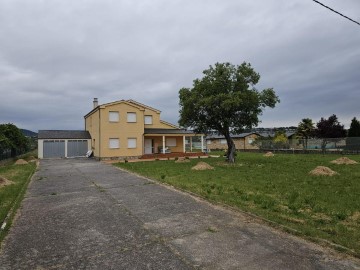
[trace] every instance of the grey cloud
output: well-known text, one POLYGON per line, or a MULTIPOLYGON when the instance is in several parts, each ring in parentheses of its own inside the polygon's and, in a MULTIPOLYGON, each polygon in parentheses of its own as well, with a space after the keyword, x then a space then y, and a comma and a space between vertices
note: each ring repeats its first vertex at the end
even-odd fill
MULTIPOLYGON (((13 122, 21 127, 32 129, 83 129, 83 117, 91 108, 92 97, 98 97, 101 103, 131 98, 162 110, 163 119, 175 123, 178 119, 178 90, 183 87, 191 87, 193 79, 202 76, 202 71, 216 62, 230 61, 235 65, 248 60, 262 77, 258 88, 274 87, 282 102, 274 109, 264 111, 262 126, 295 125, 304 117, 312 117, 315 121, 336 112, 342 122, 348 124, 353 116, 360 117, 355 98, 360 86, 358 79, 360 28, 354 24, 309 1, 262 0, 258 1, 117 1, 105 0, 75 1, 5 0, 0 2, 0 93, 5 101, 0 107, 0 122, 13 122)), ((327 0, 327 4, 358 20, 360 4, 357 0, 342 2, 327 0)))

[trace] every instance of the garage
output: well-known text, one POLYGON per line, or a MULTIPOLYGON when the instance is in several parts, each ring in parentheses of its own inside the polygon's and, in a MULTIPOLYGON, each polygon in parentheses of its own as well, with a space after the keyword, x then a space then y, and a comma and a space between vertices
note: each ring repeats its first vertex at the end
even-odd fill
POLYGON ((85 156, 88 150, 90 150, 91 137, 88 131, 76 130, 39 130, 38 135, 38 158, 60 158, 81 157, 85 156))
POLYGON ((44 158, 61 157, 65 157, 65 140, 44 140, 43 145, 43 154, 44 158))

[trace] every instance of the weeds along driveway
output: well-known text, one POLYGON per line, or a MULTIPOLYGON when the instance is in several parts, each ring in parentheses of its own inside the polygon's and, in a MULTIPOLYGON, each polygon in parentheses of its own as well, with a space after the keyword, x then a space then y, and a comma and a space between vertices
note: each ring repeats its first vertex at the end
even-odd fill
POLYGON ((182 193, 93 160, 81 159, 68 159, 66 160, 42 160, 39 171, 34 175, 16 221, 4 242, 0 255, 0 269, 194 269, 198 268, 207 269, 360 269, 359 261, 325 251, 315 245, 277 231, 255 222, 248 216, 217 207, 182 193))

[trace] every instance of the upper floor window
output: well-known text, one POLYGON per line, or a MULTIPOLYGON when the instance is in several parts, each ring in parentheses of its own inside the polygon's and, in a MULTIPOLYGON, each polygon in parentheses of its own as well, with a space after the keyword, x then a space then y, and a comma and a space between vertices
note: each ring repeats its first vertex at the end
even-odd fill
POLYGON ((150 115, 146 115, 144 119, 144 123, 148 125, 153 124, 153 117, 150 115))
POLYGON ((119 122, 119 112, 117 111, 110 111, 109 114, 109 122, 119 122))
POLYGON ((137 122, 136 115, 136 113, 134 112, 128 112, 127 115, 127 122, 133 123, 137 122))

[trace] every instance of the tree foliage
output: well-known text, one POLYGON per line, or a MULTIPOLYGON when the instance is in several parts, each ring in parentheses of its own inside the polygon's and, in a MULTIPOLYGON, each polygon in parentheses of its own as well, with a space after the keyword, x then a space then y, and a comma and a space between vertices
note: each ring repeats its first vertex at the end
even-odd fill
POLYGON ((208 69, 203 71, 204 77, 194 80, 192 88, 183 88, 179 90, 180 118, 179 123, 181 126, 194 128, 196 132, 205 133, 215 130, 226 138, 228 147, 227 158, 229 162, 234 162, 235 150, 235 145, 230 135, 232 133, 240 133, 245 129, 249 129, 255 126, 259 123, 259 115, 261 115, 265 107, 269 107, 273 108, 279 100, 272 88, 265 89, 260 92, 254 87, 260 81, 260 75, 251 67, 250 63, 243 62, 241 65, 235 66, 229 63, 217 63, 208 69))
POLYGON ((273 139, 275 149, 288 149, 289 147, 289 143, 287 135, 286 137, 286 133, 283 129, 283 131, 279 130, 281 131, 277 131, 273 139))
POLYGON ((338 117, 334 114, 327 119, 326 119, 322 117, 318 123, 316 125, 315 136, 319 138, 323 139, 321 147, 323 151, 324 151, 329 141, 335 141, 333 140, 328 140, 334 138, 334 139, 341 138, 342 138, 346 136, 346 130, 345 130, 343 125, 341 125, 337 118, 338 117))
POLYGON ((29 147, 29 142, 27 139, 17 127, 13 124, 9 123, 10 124, 0 124, 0 145, 1 149, 0 150, 3 151, 9 149, 11 150, 11 156, 13 157, 17 155, 19 153, 25 152, 29 147))
POLYGON ((348 137, 360 137, 360 122, 355 118, 357 117, 354 117, 351 122, 349 131, 348 132, 348 137))
POLYGON ((351 122, 349 131, 348 132, 348 136, 346 140, 346 149, 349 150, 355 150, 359 151, 360 149, 360 122, 354 117, 351 122))
POLYGON ((314 124, 310 118, 304 118, 298 125, 296 132, 297 137, 302 138, 303 146, 306 150, 308 147, 308 139, 312 137, 314 134, 314 129, 315 131, 314 124))

